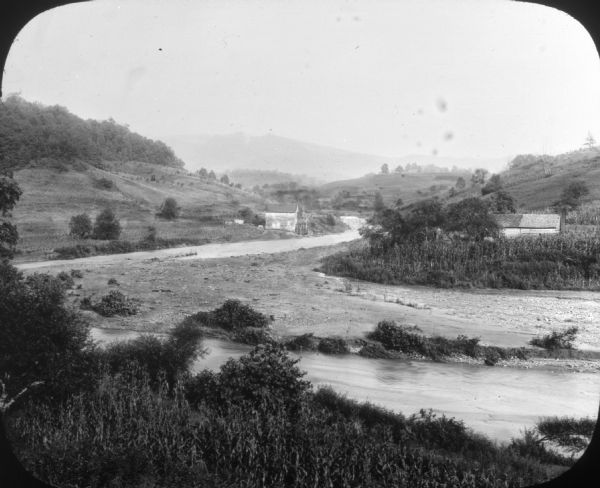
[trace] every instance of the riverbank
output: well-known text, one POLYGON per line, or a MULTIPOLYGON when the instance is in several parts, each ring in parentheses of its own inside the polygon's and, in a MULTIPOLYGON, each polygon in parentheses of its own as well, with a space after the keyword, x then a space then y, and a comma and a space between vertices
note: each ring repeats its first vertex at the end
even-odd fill
MULTIPOLYGON (((170 249, 152 252, 105 256, 75 260, 22 264, 18 267, 26 273, 45 271, 55 274, 73 269, 79 270, 81 278, 75 278, 75 287, 67 292, 71 305, 78 308, 84 298, 97 299, 112 290, 118 290, 125 295, 140 300, 139 314, 125 317, 102 317, 94 312, 83 311, 93 327, 146 332, 166 332, 186 317, 199 311, 217 308, 228 298, 238 299, 274 319, 273 334, 283 339, 310 333, 320 337, 339 336, 350 342, 363 339, 381 320, 392 320, 404 326, 418 326, 424 335, 455 338, 459 335, 480 338, 480 345, 510 348, 526 347, 532 338, 574 326, 580 328, 573 347, 586 351, 600 350, 600 334, 596 333, 600 312, 600 298, 597 293, 568 291, 478 290, 446 290, 417 286, 389 286, 327 276, 314 271, 323 256, 348 248, 348 244, 336 240, 352 239, 355 233, 272 241, 256 241, 198 246, 194 255, 194 248, 170 249)), ((540 358, 532 362, 500 361, 497 366, 530 368, 563 367, 572 371, 597 371, 595 362, 571 359, 557 361, 540 358)), ((451 360, 457 362, 476 361, 459 357, 451 360)))
POLYGON ((600 335, 596 331, 600 315, 600 295, 592 292, 497 290, 446 290, 417 286, 389 286, 331 277, 313 271, 321 257, 344 248, 347 244, 308 248, 323 241, 307 238, 296 240, 243 243, 222 247, 215 245, 202 246, 204 254, 182 257, 182 250, 173 249, 132 255, 99 256, 80 261, 46 262, 40 267, 19 265, 24 272, 46 271, 54 274, 79 269, 84 277, 75 279, 76 288, 69 291, 70 301, 77 307, 82 298, 102 296, 114 288, 141 301, 140 312, 136 316, 104 318, 92 313, 87 315, 94 326, 164 333, 189 314, 218 307, 228 298, 235 298, 274 318, 275 333, 284 337, 312 332, 321 337, 338 335, 348 339, 363 338, 380 320, 393 320, 400 324, 419 326, 427 336, 440 335, 451 338, 461 335, 480 338, 481 344, 505 347, 524 347, 534 337, 577 326, 579 330, 574 346, 582 350, 600 350, 600 335), (297 250, 284 252, 287 244, 296 246, 297 250), (233 252, 248 254, 228 257, 222 255, 233 252), (119 285, 107 285, 112 277, 119 285))

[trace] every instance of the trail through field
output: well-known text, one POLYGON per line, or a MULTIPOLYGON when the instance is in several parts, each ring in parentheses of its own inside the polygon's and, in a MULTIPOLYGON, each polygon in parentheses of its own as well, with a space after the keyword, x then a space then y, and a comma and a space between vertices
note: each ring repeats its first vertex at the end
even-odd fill
POLYGON ((250 255, 278 253, 302 249, 333 245, 358 239, 360 236, 357 230, 350 230, 343 233, 264 241, 258 240, 229 243, 219 243, 163 249, 150 251, 144 251, 129 253, 104 255, 66 260, 51 260, 17 264, 17 268, 21 270, 33 270, 50 267, 63 266, 79 267, 93 265, 122 264, 129 264, 155 258, 168 258, 179 257, 187 259, 210 259, 250 255))

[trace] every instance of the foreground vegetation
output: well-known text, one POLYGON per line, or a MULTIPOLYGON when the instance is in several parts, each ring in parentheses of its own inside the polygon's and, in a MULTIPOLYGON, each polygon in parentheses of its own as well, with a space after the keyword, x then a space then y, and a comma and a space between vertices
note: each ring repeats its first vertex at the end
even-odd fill
MULTIPOLYGON (((266 329, 269 318, 232 300, 214 311, 201 313, 177 326, 165 340, 149 336, 100 348, 90 342, 85 323, 64 305, 64 280, 43 274, 25 278, 5 264, 2 275, 4 290, 9 287, 17 292, 0 296, 1 341, 2 346, 2 376, 8 399, 19 397, 7 409, 8 425, 20 460, 37 476, 59 486, 251 486, 438 486, 445 483, 454 486, 521 486, 551 477, 573 463, 573 459, 548 449, 542 432, 530 431, 527 436, 502 447, 468 429, 462 422, 425 411, 409 417, 368 404, 349 400, 327 389, 315 391, 280 344, 259 345, 247 355, 227 362, 216 372, 205 370, 193 376, 188 370, 197 354, 201 354, 201 324, 234 332, 247 328, 266 329)), ((574 427, 586 434, 586 423, 574 427)))

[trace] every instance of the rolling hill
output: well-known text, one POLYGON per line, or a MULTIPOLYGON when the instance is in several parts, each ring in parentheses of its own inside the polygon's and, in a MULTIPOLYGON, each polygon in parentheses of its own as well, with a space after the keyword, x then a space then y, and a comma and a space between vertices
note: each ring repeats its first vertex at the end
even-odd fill
POLYGON ((368 211, 372 210, 375 192, 380 192, 386 206, 393 206, 400 197, 405 205, 428 198, 437 197, 446 197, 450 188, 455 185, 457 179, 462 176, 467 181, 470 177, 470 172, 466 171, 440 172, 416 172, 392 173, 387 175, 379 174, 373 174, 354 179, 332 182, 319 187, 319 192, 332 200, 334 206, 341 204, 342 208, 368 211))
MULTIPOLYGON (((84 212, 93 217, 106 206, 114 209, 123 226, 122 239, 139 240, 146 235, 149 226, 155 226, 159 238, 206 239, 209 225, 235 215, 242 206, 261 207, 264 199, 251 192, 192 174, 183 168, 184 164, 166 144, 146 138, 113 121, 101 122, 81 119, 62 107, 48 107, 28 102, 18 97, 10 97, 0 104, 0 171, 12 174, 23 193, 12 214, 20 235, 18 247, 22 252, 46 252, 58 246, 73 245, 79 243, 68 236, 70 217, 84 212), (175 198, 181 209, 180 219, 167 222, 155 217, 160 205, 168 197, 175 198)), ((225 232, 214 230, 210 237, 225 237, 225 232)))
POLYGON ((303 175, 328 181, 362 175, 368 172, 377 170, 385 163, 392 165, 395 159, 375 155, 363 154, 272 135, 253 136, 237 133, 226 135, 183 135, 163 136, 165 140, 182 156, 190 169, 195 169, 213 167, 215 171, 226 172, 237 169, 279 171, 292 174, 303 175))
POLYGON ((575 181, 583 181, 591 192, 583 198, 583 202, 589 202, 600 200, 600 147, 592 147, 554 156, 543 155, 537 156, 529 155, 519 156, 512 161, 509 169, 500 174, 504 187, 515 199, 521 207, 529 209, 540 209, 550 206, 559 199, 562 191, 571 183, 575 181))
MULTIPOLYGON (((499 173, 504 190, 514 198, 517 206, 521 211, 533 211, 547 209, 560 199, 562 191, 570 184, 574 182, 584 182, 590 191, 581 201, 585 204, 600 201, 600 147, 591 147, 556 155, 519 155, 510 162, 508 169, 499 173)), ((467 188, 448 200, 452 202, 471 196, 481 196, 481 186, 467 188)))

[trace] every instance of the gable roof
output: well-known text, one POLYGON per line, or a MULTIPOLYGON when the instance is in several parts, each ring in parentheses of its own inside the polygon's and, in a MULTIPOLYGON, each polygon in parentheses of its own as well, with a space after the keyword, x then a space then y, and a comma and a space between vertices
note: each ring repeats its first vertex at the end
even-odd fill
POLYGON ((266 209, 264 213, 296 213, 297 209, 297 204, 269 204, 266 209))
POLYGON ((501 228, 536 228, 540 229, 547 228, 560 228, 560 214, 495 214, 494 217, 496 221, 501 228))

